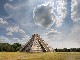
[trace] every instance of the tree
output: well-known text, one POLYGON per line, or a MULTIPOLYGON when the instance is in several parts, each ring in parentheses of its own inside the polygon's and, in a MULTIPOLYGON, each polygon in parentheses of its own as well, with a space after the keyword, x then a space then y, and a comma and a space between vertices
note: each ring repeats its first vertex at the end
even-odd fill
POLYGON ((15 43, 12 45, 15 50, 16 51, 17 51, 21 48, 21 44, 17 43, 15 43))
POLYGON ((14 52, 19 51, 21 47, 21 44, 17 43, 15 43, 12 45, 11 45, 7 43, 0 43, 0 51, 1 51, 14 52))

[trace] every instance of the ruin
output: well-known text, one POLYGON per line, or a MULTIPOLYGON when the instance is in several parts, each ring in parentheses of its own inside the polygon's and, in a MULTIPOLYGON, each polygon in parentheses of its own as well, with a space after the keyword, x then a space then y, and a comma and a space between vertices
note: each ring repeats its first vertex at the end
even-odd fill
POLYGON ((18 51, 22 52, 51 52, 52 51, 53 53, 54 49, 49 46, 48 46, 47 42, 46 44, 44 40, 41 40, 43 39, 39 37, 41 36, 37 34, 32 35, 32 38, 18 51))

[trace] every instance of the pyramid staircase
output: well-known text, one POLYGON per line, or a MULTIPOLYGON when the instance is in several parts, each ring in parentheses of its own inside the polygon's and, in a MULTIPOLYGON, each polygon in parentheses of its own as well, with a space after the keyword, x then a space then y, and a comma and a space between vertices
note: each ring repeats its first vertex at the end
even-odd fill
POLYGON ((43 41, 41 37, 40 39, 40 35, 36 34, 32 35, 32 38, 18 51, 22 52, 47 52, 54 51, 54 50, 49 48, 47 43, 46 45, 44 42, 44 39, 43 41))

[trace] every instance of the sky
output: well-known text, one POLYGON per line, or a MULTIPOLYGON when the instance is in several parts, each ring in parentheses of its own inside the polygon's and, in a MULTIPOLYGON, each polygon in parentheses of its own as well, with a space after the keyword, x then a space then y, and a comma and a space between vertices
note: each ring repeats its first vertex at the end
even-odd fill
POLYGON ((12 44, 15 43, 19 43, 23 45, 30 39, 33 34, 39 34, 44 41, 49 44, 49 46, 53 47, 54 48, 80 48, 80 0, 0 0, 0 42, 3 43, 8 43, 12 44))

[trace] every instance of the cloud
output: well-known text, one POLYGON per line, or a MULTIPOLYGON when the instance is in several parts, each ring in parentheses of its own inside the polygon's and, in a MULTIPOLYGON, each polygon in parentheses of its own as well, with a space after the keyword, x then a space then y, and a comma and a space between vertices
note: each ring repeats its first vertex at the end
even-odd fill
POLYGON ((11 2, 14 0, 9 0, 11 2))
POLYGON ((5 9, 10 16, 12 18, 16 20, 18 19, 18 20, 22 17, 21 14, 21 10, 20 12, 21 8, 21 7, 25 7, 23 5, 19 5, 19 4, 12 5, 8 3, 7 2, 4 6, 5 9), (15 5, 16 5, 16 6, 15 7, 15 5))
POLYGON ((76 22, 80 21, 80 0, 71 0, 71 17, 74 22, 76 22))
POLYGON ((8 37, 0 36, 0 42, 3 43, 7 43, 11 44, 15 43, 19 43, 23 45, 30 39, 30 36, 23 32, 23 30, 19 28, 14 28, 16 27, 12 28, 14 27, 8 27, 9 29, 8 28, 7 32, 8 30, 7 35, 9 35, 13 36, 13 33, 17 33, 18 34, 17 32, 20 32, 21 33, 21 37, 19 38, 18 36, 14 37, 16 36, 12 37, 8 37))
POLYGON ((0 36, 0 42, 3 43, 10 43, 9 39, 3 36, 0 36))
POLYGON ((71 30, 68 34, 68 35, 65 34, 57 31, 57 30, 52 29, 48 31, 44 37, 44 39, 48 44, 54 48, 57 48, 55 47, 60 48, 66 48, 64 47, 69 48, 79 48, 80 46, 80 22, 77 22, 76 24, 75 22, 71 28, 71 30))
POLYGON ((16 43, 20 43, 20 39, 18 38, 11 38, 11 44, 16 43))
POLYGON ((23 45, 29 41, 30 37, 30 36, 27 35, 21 39, 20 43, 23 45))
POLYGON ((37 5, 37 7, 34 8, 34 10, 33 10, 33 19, 34 19, 35 24, 39 25, 40 26, 44 27, 44 28, 50 28, 55 23, 57 28, 58 27, 62 25, 63 19, 66 17, 66 13, 68 12, 66 10, 67 1, 66 0, 58 0, 57 2, 55 2, 57 4, 57 8, 54 6, 54 1, 53 2, 47 2, 45 4, 37 5), (58 10, 55 12, 55 10, 58 10), (56 13, 57 12, 57 13, 56 13))
POLYGON ((18 30, 20 31, 19 32, 24 33, 26 32, 21 29, 18 30))
POLYGON ((23 45, 29 40, 29 36, 28 35, 24 35, 26 36, 20 39, 18 38, 9 38, 2 36, 0 36, 0 43, 7 43, 11 44, 15 43, 19 43, 23 45))
POLYGON ((6 31, 14 32, 18 32, 19 31, 19 27, 8 27, 7 26, 6 31))
POLYGON ((16 21, 16 23, 18 23, 18 24, 24 24, 24 23, 26 24, 26 23, 31 23, 29 21, 31 21, 31 11, 32 11, 32 6, 30 6, 30 4, 26 2, 16 3, 16 4, 9 4, 9 3, 7 3, 4 6, 5 11, 9 14, 9 18, 11 18, 14 19, 16 21), (25 22, 27 22, 25 23, 25 22), (27 20, 28 19, 28 20, 27 20))
POLYGON ((22 0, 22 1, 14 4, 8 3, 7 2, 4 6, 5 11, 7 12, 9 16, 5 18, 7 19, 11 18, 13 20, 7 20, 11 23, 9 24, 10 26, 12 22, 13 24, 14 23, 19 26, 23 29, 25 30, 23 31, 25 31, 32 34, 35 28, 36 28, 38 27, 34 24, 33 19, 32 15, 33 16, 32 14, 34 5, 35 5, 37 0, 31 1, 33 0, 25 0, 25 2, 22 0), (33 30, 33 31, 32 32, 32 30, 33 30))
POLYGON ((13 33, 19 34, 20 32, 20 39, 18 36, 9 38, 10 42, 10 44, 17 43, 25 44, 29 39, 30 36, 26 34, 24 30, 21 29, 17 26, 11 26, 6 28, 7 33, 5 34, 12 36, 13 36, 13 33))
POLYGON ((80 22, 75 22, 77 23, 74 23, 71 29, 71 33, 70 31, 69 36, 68 34, 64 41, 65 42, 67 42, 63 44, 67 46, 64 47, 68 47, 69 46, 69 47, 78 48, 80 47, 80 22), (69 42, 69 45, 66 45, 68 44, 69 42))
POLYGON ((75 22, 71 30, 70 36, 71 40, 73 40, 79 42, 80 42, 80 22, 76 23, 75 22))
POLYGON ((9 23, 1 18, 0 19, 0 24, 7 24, 9 23))
POLYGON ((54 11, 54 6, 53 8, 54 3, 45 3, 47 4, 36 5, 38 6, 34 8, 33 15, 34 21, 36 24, 46 28, 49 28, 51 25, 52 27, 52 25, 55 21, 54 17, 55 19, 55 15, 53 11, 54 11))
POLYGON ((7 35, 13 35, 13 33, 14 33, 17 32, 15 33, 19 32, 23 34, 25 34, 25 32, 17 26, 13 26, 15 27, 9 26, 11 27, 7 27, 6 30, 8 32, 7 35))
POLYGON ((52 41, 55 41, 62 40, 63 36, 61 33, 56 30, 52 29, 49 31, 47 32, 49 33, 46 33, 47 38, 52 41))
POLYGON ((57 30, 52 29, 48 29, 45 33, 41 35, 41 37, 47 44, 48 42, 48 46, 50 46, 54 48, 64 48, 62 45, 62 44, 64 37, 62 33, 57 31, 57 30))
POLYGON ((42 4, 38 5, 40 4, 35 4, 43 1, 39 1, 33 0, 35 1, 28 0, 30 1, 22 2, 21 2, 17 4, 12 4, 6 3, 4 6, 5 9, 10 16, 12 18, 20 24, 22 24, 22 26, 25 22, 25 26, 28 22, 29 23, 31 24, 32 19, 33 21, 32 16, 32 9, 33 11, 33 16, 35 24, 39 25, 45 28, 49 28, 54 24, 56 24, 56 28, 57 27, 61 26, 64 18, 65 18, 66 14, 66 3, 67 5, 66 0, 60 0, 56 2, 53 1, 51 0, 50 1, 46 0, 46 3, 42 4), (57 9, 54 5, 54 3, 56 3, 57 6, 58 4, 57 9), (57 11, 57 15, 55 11, 55 9, 57 11), (36 6, 38 7, 35 7, 36 6), (27 19, 29 20, 26 20, 27 19))
POLYGON ((57 13, 58 17, 57 15, 56 20, 57 27, 61 26, 61 25, 63 21, 66 16, 67 12, 66 10, 67 4, 67 0, 58 0, 57 2, 56 0, 57 8, 57 13))
POLYGON ((28 42, 26 41, 29 41, 30 36, 29 36, 25 34, 21 39, 19 38, 11 38, 10 42, 11 44, 15 43, 19 43, 23 45, 26 43, 28 42))
POLYGON ((12 32, 8 32, 5 34, 13 36, 12 32))

